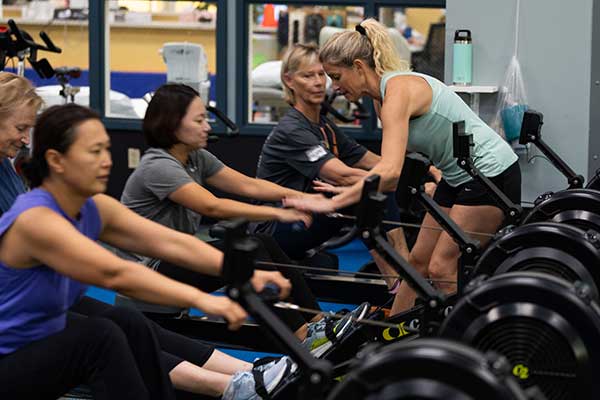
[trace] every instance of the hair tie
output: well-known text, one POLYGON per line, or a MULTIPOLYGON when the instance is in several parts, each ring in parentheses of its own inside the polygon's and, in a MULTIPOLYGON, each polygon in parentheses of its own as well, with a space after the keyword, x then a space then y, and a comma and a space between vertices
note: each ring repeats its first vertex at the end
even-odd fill
POLYGON ((354 29, 362 35, 366 37, 367 37, 367 33, 365 29, 361 24, 357 24, 354 29))

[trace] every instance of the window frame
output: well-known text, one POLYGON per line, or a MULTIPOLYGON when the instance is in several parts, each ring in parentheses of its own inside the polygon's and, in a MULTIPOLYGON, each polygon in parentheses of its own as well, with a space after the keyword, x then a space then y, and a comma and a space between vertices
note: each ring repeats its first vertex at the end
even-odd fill
MULTIPOLYGON (((249 48, 247 44, 250 39, 249 22, 249 7, 253 4, 266 4, 264 0, 242 0, 236 2, 236 57, 240 57, 236 62, 236 75, 239 81, 236 87, 236 98, 241 100, 236 105, 237 122, 243 135, 268 135, 276 124, 255 123, 250 121, 248 117, 249 97, 249 84, 250 80, 248 64, 249 56, 249 48)), ((355 0, 323 0, 319 1, 285 0, 279 0, 273 3, 280 4, 310 6, 354 6, 363 7, 365 18, 377 17, 380 7, 392 6, 397 7, 446 8, 446 0, 377 0, 373 1, 355 0)), ((377 127, 377 120, 371 99, 363 98, 363 103, 367 109, 371 110, 370 117, 361 121, 360 127, 352 127, 340 126, 341 131, 356 139, 372 140, 381 138, 381 129, 377 127)))
MULTIPOLYGON (((141 131, 142 119, 134 118, 117 118, 107 115, 107 106, 106 101, 107 85, 110 73, 109 66, 105 63, 108 59, 107 54, 109 50, 109 26, 107 20, 108 1, 93 1, 89 0, 89 11, 88 25, 89 33, 89 74, 90 96, 90 107, 100 113, 103 122, 107 130, 130 131, 141 131)), ((208 3, 217 4, 216 30, 215 28, 217 54, 216 67, 217 71, 216 76, 216 101, 220 109, 224 110, 227 106, 227 51, 228 29, 227 0, 207 0, 208 3)), ((214 133, 218 134, 226 131, 226 126, 218 120, 210 124, 214 133)))
MULTIPOLYGON (((217 53, 216 97, 218 106, 239 126, 242 135, 268 135, 275 124, 250 123, 247 117, 249 72, 247 67, 248 63, 248 13, 250 4, 264 4, 265 0, 207 0, 217 5, 216 38, 217 53), (235 54, 233 59, 229 58, 227 51, 231 35, 235 41, 235 54), (229 66, 233 62, 234 73, 238 80, 237 83, 229 84, 229 66), (232 94, 236 100, 233 105, 228 101, 228 94, 232 94), (235 31, 234 35, 228 34, 230 25, 235 31), (229 15, 228 8, 233 8, 233 17, 229 15)), ((106 62, 109 49, 108 37, 109 33, 106 22, 108 2, 100 1, 90 1, 88 25, 89 37, 89 67, 90 107, 99 112, 107 129, 123 131, 141 131, 142 120, 110 117, 106 115, 106 85, 110 71, 106 62)), ((334 6, 363 6, 365 18, 378 16, 379 7, 390 7, 446 8, 446 0, 308 0, 278 0, 276 4, 288 4, 334 6)), ((381 138, 381 131, 378 127, 371 99, 363 99, 366 108, 372 110, 370 119, 362 121, 359 128, 340 127, 343 132, 357 139, 375 140, 381 138)), ((219 120, 211 124, 214 133, 220 134, 226 131, 226 127, 219 120)))

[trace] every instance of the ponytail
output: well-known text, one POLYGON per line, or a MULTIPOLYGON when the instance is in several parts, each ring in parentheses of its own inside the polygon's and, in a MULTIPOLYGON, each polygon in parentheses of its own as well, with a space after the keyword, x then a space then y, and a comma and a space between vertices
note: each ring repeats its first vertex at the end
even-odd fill
POLYGON ((356 31, 346 31, 335 34, 330 40, 325 43, 320 52, 320 62, 348 67, 353 65, 354 60, 358 59, 362 60, 368 65, 373 68, 378 76, 382 76, 384 73, 394 71, 409 71, 410 67, 409 63, 401 59, 385 27, 374 19, 370 18, 358 24, 356 31))
POLYGON ((398 71, 409 71, 409 63, 401 59, 387 31, 387 28, 371 17, 358 25, 363 27, 369 40, 372 50, 372 57, 377 75, 382 76, 385 72, 398 71))
POLYGON ((38 159, 28 158, 27 160, 23 161, 20 167, 21 173, 25 179, 27 184, 30 188, 34 188, 39 186, 42 184, 43 180, 48 174, 48 164, 44 161, 42 166, 38 159))

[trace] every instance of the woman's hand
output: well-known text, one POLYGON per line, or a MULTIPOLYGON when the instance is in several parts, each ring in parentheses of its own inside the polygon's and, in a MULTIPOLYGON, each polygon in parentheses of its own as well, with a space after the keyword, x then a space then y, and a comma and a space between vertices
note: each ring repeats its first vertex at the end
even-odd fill
POLYGON ((443 178, 441 170, 440 170, 433 165, 430 165, 429 169, 428 170, 429 175, 432 176, 435 181, 436 184, 438 184, 441 180, 443 178))
POLYGON ((313 189, 318 192, 322 192, 336 194, 340 194, 349 188, 346 186, 335 186, 326 182, 319 180, 313 180, 313 189))
POLYGON ((195 307, 210 315, 223 316, 228 323, 228 328, 232 330, 236 330, 240 328, 246 319, 247 315, 246 311, 237 303, 227 297, 221 296, 216 296, 203 293, 203 296, 198 301, 195 307))
POLYGON ((296 197, 306 199, 307 201, 311 200, 315 200, 317 201, 322 199, 326 197, 323 194, 319 193, 303 193, 303 194, 296 196, 289 196, 292 197, 296 197))
POLYGON ((296 209, 290 208, 283 208, 279 209, 277 219, 280 222, 289 223, 298 222, 302 222, 305 227, 309 227, 312 223, 312 219, 311 215, 305 212, 296 209))
POLYGON ((427 195, 432 198, 434 197, 435 192, 437 188, 437 184, 432 182, 426 182, 424 186, 424 190, 427 195))
POLYGON ((261 292, 264 288, 266 284, 271 283, 279 287, 280 291, 280 299, 284 299, 288 297, 290 293, 291 289, 291 285, 290 281, 283 276, 279 271, 275 271, 255 270, 252 279, 251 277, 251 282, 256 292, 261 292))
POLYGON ((287 197, 282 200, 285 207, 292 207, 298 210, 309 212, 322 213, 327 213, 334 212, 336 208, 335 209, 334 200, 323 197, 315 199, 314 198, 298 197, 287 197))

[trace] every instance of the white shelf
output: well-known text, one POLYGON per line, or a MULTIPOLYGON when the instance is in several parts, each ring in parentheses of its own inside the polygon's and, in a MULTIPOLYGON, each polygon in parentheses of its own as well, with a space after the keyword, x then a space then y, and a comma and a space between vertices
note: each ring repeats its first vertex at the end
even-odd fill
POLYGON ((461 85, 450 85, 449 88, 458 93, 467 93, 471 94, 478 93, 494 93, 498 92, 498 86, 486 86, 476 85, 478 86, 468 85, 463 86, 461 85))
POLYGON ((490 86, 456 85, 447 86, 457 93, 466 93, 470 95, 470 106, 476 114, 479 114, 480 94, 492 94, 498 92, 498 86, 490 86))

